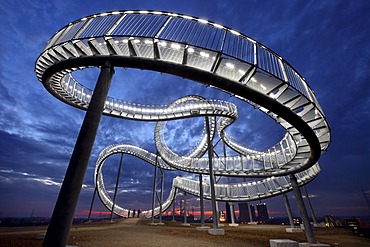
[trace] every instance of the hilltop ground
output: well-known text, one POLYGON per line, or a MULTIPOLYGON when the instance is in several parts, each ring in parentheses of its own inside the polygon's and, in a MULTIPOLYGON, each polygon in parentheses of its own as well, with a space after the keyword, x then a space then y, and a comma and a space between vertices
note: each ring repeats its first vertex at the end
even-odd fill
MULTIPOLYGON (((73 225, 70 234, 68 244, 81 247, 113 247, 128 246, 137 247, 174 246, 178 247, 193 246, 199 247, 206 246, 237 246, 250 247, 269 246, 269 239, 291 239, 300 242, 307 242, 304 233, 285 233, 285 226, 273 225, 243 225, 235 228, 225 225, 225 235, 221 236, 214 236, 210 235, 206 232, 199 232, 194 228, 200 224, 193 224, 189 227, 184 227, 178 222, 165 222, 165 226, 148 226, 149 220, 131 218, 129 219, 116 220, 114 223, 104 222, 98 222, 73 225)), ((36 235, 45 232, 46 226, 41 227, 4 227, 0 228, 0 246, 27 247, 31 246, 38 247, 42 245, 42 240, 36 239, 36 235)), ((354 234, 347 230, 340 228, 315 228, 316 236, 320 243, 326 243, 332 246, 349 247, 355 247, 359 246, 363 247, 370 246, 370 240, 354 234)))

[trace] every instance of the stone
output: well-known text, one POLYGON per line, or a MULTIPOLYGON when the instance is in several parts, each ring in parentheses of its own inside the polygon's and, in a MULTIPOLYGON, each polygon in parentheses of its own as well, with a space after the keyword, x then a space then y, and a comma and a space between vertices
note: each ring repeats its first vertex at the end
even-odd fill
POLYGON ((297 241, 292 240, 288 239, 271 239, 269 240, 270 244, 270 247, 297 247, 299 246, 297 241))
POLYGON ((216 228, 210 228, 209 230, 208 228, 208 233, 212 235, 223 235, 225 234, 225 230, 222 228, 223 229, 219 228, 215 229, 216 228))
POLYGON ((321 243, 311 244, 313 243, 299 243, 299 247, 330 247, 330 245, 321 243))
POLYGON ((207 226, 200 226, 195 228, 197 229, 195 230, 200 231, 207 231, 211 228, 207 226))
POLYGON ((293 233, 299 232, 303 232, 304 231, 300 228, 286 228, 286 232, 293 233))
POLYGON ((228 225, 231 227, 238 227, 240 225, 235 223, 233 223, 235 224, 231 223, 228 225))

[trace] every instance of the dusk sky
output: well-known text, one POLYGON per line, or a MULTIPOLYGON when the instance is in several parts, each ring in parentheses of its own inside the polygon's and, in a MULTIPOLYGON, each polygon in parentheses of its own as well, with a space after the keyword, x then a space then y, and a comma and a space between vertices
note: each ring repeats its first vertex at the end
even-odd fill
MULTIPOLYGON (((69 23, 88 15, 112 10, 162 10, 190 15, 213 21, 243 33, 267 46, 288 61, 306 80, 315 93, 327 118, 332 131, 332 142, 328 150, 320 159, 321 171, 317 178, 307 186, 316 215, 357 216, 370 214, 370 210, 362 191, 370 197, 370 20, 370 2, 366 0, 350 1, 287 1, 225 1, 123 1, 22 0, 18 1, 2 0, 0 6, 0 39, 0 198, 0 217, 27 216, 34 210, 34 216, 50 217, 85 113, 54 98, 37 79, 34 70, 35 61, 50 38, 60 29, 69 23)), ((116 68, 109 95, 131 102, 151 104, 169 104, 180 97, 192 94, 200 95, 208 99, 221 99, 230 101, 242 107, 239 111, 240 118, 230 129, 230 134, 241 142, 262 150, 273 145, 282 138, 284 132, 273 120, 252 107, 224 93, 189 80, 155 72, 116 68)), ((93 175, 98 155, 107 146, 118 143, 133 144, 155 153, 154 134, 155 122, 140 122, 103 116, 100 125, 93 149, 77 209, 77 216, 86 216, 94 190, 93 175)), ((137 158, 125 155, 123 159, 123 164, 117 201, 120 206, 135 209, 150 209, 154 167, 137 158)), ((170 121, 167 125, 169 146, 179 153, 190 150, 202 131, 202 119, 170 121)), ((108 159, 103 171, 107 189, 113 192, 119 161, 119 154, 108 159)), ((286 216, 282 196, 264 200, 272 216, 286 216)), ((82 71, 76 75, 88 87, 93 88, 100 70, 95 68, 82 71)), ((165 188, 165 198, 167 196, 174 177, 178 175, 198 178, 194 175, 171 171, 166 173, 165 188)), ((96 197, 94 212, 108 212, 96 197)), ((295 215, 299 215, 292 193, 288 193, 295 215)), ((199 204, 193 196, 189 202, 196 210, 199 204)))

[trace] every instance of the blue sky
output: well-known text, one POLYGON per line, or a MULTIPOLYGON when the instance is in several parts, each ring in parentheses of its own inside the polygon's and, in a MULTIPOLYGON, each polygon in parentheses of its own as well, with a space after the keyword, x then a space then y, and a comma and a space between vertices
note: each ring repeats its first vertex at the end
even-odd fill
MULTIPOLYGON (((370 195, 370 128, 370 71, 370 39, 368 14, 370 3, 366 1, 182 1, 80 1, 64 0, 14 1, 4 0, 0 6, 0 40, 0 59, 0 217, 15 216, 28 216, 35 209, 36 216, 50 216, 85 112, 62 103, 48 93, 37 79, 34 71, 34 63, 49 38, 66 24, 87 15, 107 11, 127 9, 152 9, 182 13, 208 19, 230 27, 259 41, 279 54, 303 75, 317 96, 332 129, 332 144, 320 160, 322 170, 318 177, 307 186, 317 215, 369 215, 369 209, 361 192, 361 187, 370 195)), ((239 114, 240 118, 230 130, 239 141, 261 149, 275 143, 282 135, 282 131, 270 118, 223 93, 188 80, 158 73, 117 68, 109 95, 137 103, 168 104, 180 97, 190 94, 198 94, 207 98, 228 100, 244 108, 239 114)), ((77 211, 81 215, 88 210, 93 192, 93 173, 98 154, 106 146, 116 143, 127 143, 139 146, 155 152, 153 137, 155 123, 132 121, 103 117, 99 129, 86 175, 77 211)), ((150 204, 153 167, 134 157, 125 156, 118 202, 124 206, 135 208, 149 208, 150 204)), ((188 150, 188 143, 194 143, 200 134, 202 127, 200 120, 180 120, 169 125, 169 145, 179 152, 188 150)), ((119 159, 118 155, 108 160, 104 171, 106 182, 113 189, 119 159)), ((271 211, 280 216, 285 216, 283 200, 280 196, 265 201, 271 211)), ((89 69, 76 75, 88 85, 94 85, 99 71, 95 69, 89 69)), ((169 172, 166 176, 166 188, 170 187, 172 178, 177 175, 187 175, 180 172, 169 172)), ((106 211, 97 199, 93 210, 106 211)), ((293 193, 289 193, 294 211, 293 193)))

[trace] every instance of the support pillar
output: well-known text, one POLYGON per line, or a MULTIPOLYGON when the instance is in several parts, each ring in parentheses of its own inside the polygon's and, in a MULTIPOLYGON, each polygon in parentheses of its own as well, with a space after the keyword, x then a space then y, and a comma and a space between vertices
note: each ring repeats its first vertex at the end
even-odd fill
POLYGON ((221 212, 219 209, 219 203, 220 202, 216 201, 216 205, 217 219, 217 225, 220 229, 220 227, 224 227, 224 224, 220 222, 221 212))
POLYGON ((307 201, 308 201, 308 204, 311 215, 314 225, 315 227, 317 224, 317 223, 314 211, 312 206, 311 201, 308 194, 306 187, 307 186, 303 186, 303 187, 307 201))
POLYGON ((175 206, 176 202, 176 197, 173 202, 172 217, 172 221, 175 221, 175 208, 176 204, 175 206))
POLYGON ((97 190, 97 187, 95 187, 91 203, 88 216, 87 221, 90 221, 91 214, 95 198, 97 190))
POLYGON ((118 188, 119 178, 120 180, 120 175, 122 164, 123 157, 123 153, 122 152, 120 159, 119 169, 118 170, 116 182, 114 194, 112 207, 111 210, 110 221, 112 224, 113 215, 116 199, 117 192, 118 188))
POLYGON ((160 206, 159 204, 160 210, 159 208, 160 213, 159 218, 159 222, 158 224, 162 225, 165 223, 162 223, 162 210, 163 198, 164 182, 164 173, 163 169, 160 169, 161 175, 161 185, 160 200, 160 206))
POLYGON ((157 153, 155 166, 154 169, 154 175, 153 186, 152 203, 152 210, 151 219, 151 223, 152 225, 156 224, 154 222, 154 213, 155 201, 157 182, 156 184, 157 176, 157 169, 158 153, 157 153))
POLYGON ((235 224, 234 211, 234 207, 233 203, 228 202, 230 211, 231 223, 231 224, 235 224))
POLYGON ((248 211, 250 220, 249 223, 252 224, 253 224, 254 220, 253 222, 252 210, 251 212, 250 202, 247 202, 248 211))
POLYGON ((204 209, 204 196, 203 181, 202 174, 199 174, 200 193, 200 203, 201 219, 201 226, 203 227, 205 226, 204 209))
POLYGON ((218 216, 216 203, 215 194, 215 178, 213 170, 213 147, 210 136, 210 130, 209 121, 208 117, 205 117, 207 135, 208 149, 209 167, 210 179, 211 199, 212 203, 213 221, 213 229, 209 229, 208 232, 209 233, 213 235, 223 235, 224 233, 224 229, 218 229, 218 216))
MULTIPOLYGON (((235 224, 234 209, 234 204, 231 202, 227 202, 229 206, 229 211, 231 219, 231 224, 229 224, 229 226, 233 226, 234 227, 239 226, 239 224, 235 224)), ((225 167, 227 163, 227 159, 226 146, 224 140, 222 143, 223 145, 223 149, 224 161, 225 167)), ((228 184, 230 184, 230 179, 228 176, 227 179, 228 184)))
POLYGON ((228 202, 230 211, 231 220, 231 224, 228 225, 231 226, 236 227, 240 225, 236 223, 235 224, 234 209, 234 203, 230 202, 232 203, 228 202))
POLYGON ((305 233, 307 238, 308 243, 312 244, 316 244, 317 242, 313 229, 312 225, 310 223, 306 208, 304 203, 300 189, 296 178, 294 174, 290 174, 290 178, 297 204, 303 223, 305 229, 305 233))
POLYGON ((114 72, 115 71, 108 60, 102 68, 97 82, 88 108, 79 133, 64 179, 53 213, 43 244, 43 247, 65 247, 73 220, 84 178, 100 121, 111 82, 114 72))
POLYGON ((206 123, 207 138, 208 146, 209 167, 210 177, 211 200, 213 216, 213 228, 216 229, 218 228, 218 220, 217 207, 215 197, 215 188, 214 183, 215 185, 215 179, 213 171, 213 146, 211 142, 210 134, 210 130, 209 121, 208 117, 205 117, 206 123))
POLYGON ((190 224, 188 224, 187 219, 187 194, 184 190, 184 214, 183 212, 184 217, 184 221, 182 225, 183 226, 190 226, 190 224))
POLYGON ((286 209, 290 224, 291 228, 292 228, 296 227, 294 226, 294 222, 293 219, 290 205, 289 200, 286 194, 284 192, 283 196, 286 209))
POLYGON ((200 200, 200 206, 201 222, 201 226, 195 228, 199 231, 205 231, 209 229, 211 227, 205 226, 204 209, 204 194, 203 183, 203 179, 202 174, 199 174, 199 182, 200 200))
POLYGON ((293 233, 299 232, 303 232, 304 231, 300 228, 296 228, 294 225, 294 223, 293 219, 290 205, 288 197, 287 196, 285 192, 283 195, 284 201, 288 216, 290 224, 290 228, 286 228, 286 232, 293 233))

